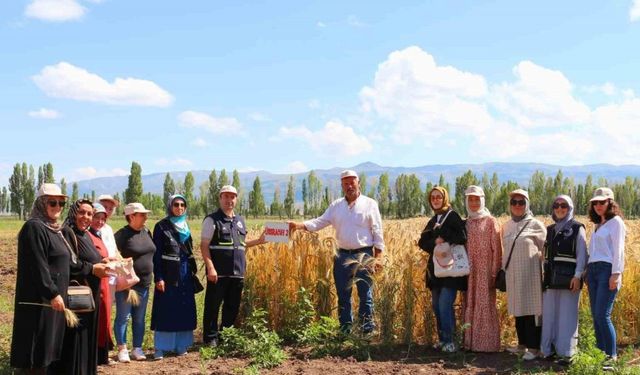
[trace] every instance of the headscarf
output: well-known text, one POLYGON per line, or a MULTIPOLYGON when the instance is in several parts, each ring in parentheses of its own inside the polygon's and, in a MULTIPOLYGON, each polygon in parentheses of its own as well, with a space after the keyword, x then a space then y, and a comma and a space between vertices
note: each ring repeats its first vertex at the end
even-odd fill
POLYGON ((56 198, 56 197, 45 195, 43 195, 35 199, 29 218, 37 220, 41 222, 49 229, 54 232, 60 232, 62 228, 62 224, 58 223, 56 219, 52 219, 48 216, 47 209, 47 201, 52 198, 56 198))
POLYGON ((64 225, 68 226, 73 229, 82 232, 88 230, 89 226, 86 228, 78 228, 76 224, 77 213, 79 209, 82 204, 87 204, 93 207, 92 201, 82 198, 75 201, 70 207, 66 218, 64 222, 64 225))
POLYGON ((429 193, 428 197, 430 206, 438 216, 439 215, 446 213, 450 208, 449 194, 448 194, 447 190, 442 187, 438 186, 434 186, 429 193), (441 193, 443 196, 442 204, 441 208, 436 210, 433 206, 431 202, 431 195, 433 191, 437 191, 441 193))
POLYGON ((483 190, 480 186, 470 185, 465 191, 465 205, 467 213, 468 219, 473 220, 480 219, 491 215, 490 211, 485 207, 485 195, 483 190), (472 195, 480 197, 480 208, 475 212, 470 210, 469 206, 468 197, 472 195), (473 190, 473 193, 467 194, 469 192, 473 190))
POLYGON ((565 195, 558 195, 553 202, 554 203, 561 199, 565 201, 569 206, 567 214, 563 219, 558 219, 555 215, 553 208, 552 209, 552 218, 556 224, 555 229, 556 233, 561 232, 566 226, 574 217, 574 205, 572 200, 569 196, 565 195))
MULTIPOLYGON (((517 194, 521 196, 525 199, 525 211, 523 215, 521 216, 516 216, 512 214, 510 209, 510 214, 513 221, 515 222, 519 222, 525 219, 529 219, 533 218, 533 214, 530 209, 530 202, 528 196, 523 195, 521 194, 517 194)), ((510 199, 512 199, 511 196, 510 199)))
POLYGON ((179 235, 179 239, 180 243, 185 243, 191 235, 189 227, 186 219, 187 215, 187 202, 184 196, 179 194, 175 194, 170 196, 167 203, 167 217, 172 223, 177 231, 179 235), (172 206, 175 200, 182 200, 185 204, 185 211, 183 215, 178 216, 174 216, 172 210, 172 206))

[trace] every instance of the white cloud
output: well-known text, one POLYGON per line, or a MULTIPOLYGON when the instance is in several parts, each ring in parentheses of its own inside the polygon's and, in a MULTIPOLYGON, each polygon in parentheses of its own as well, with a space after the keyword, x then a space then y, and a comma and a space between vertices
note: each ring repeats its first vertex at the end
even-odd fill
POLYGON ((248 173, 260 171, 260 170, 261 169, 249 166, 247 167, 237 169, 238 171, 238 173, 248 173))
POLYGON ((360 18, 354 15, 349 15, 347 18, 347 23, 348 25, 353 27, 360 28, 368 26, 368 25, 359 19, 360 18))
POLYGON ((58 111, 50 109, 44 108, 40 108, 39 110, 29 111, 28 114, 29 117, 40 119, 56 119, 60 117, 61 115, 58 111))
POLYGON ((268 122, 272 120, 266 115, 258 112, 253 112, 248 115, 248 117, 252 120, 256 122, 268 122))
POLYGON ((217 118, 205 113, 193 111, 183 111, 178 117, 178 119, 180 126, 188 128, 202 129, 214 134, 221 134, 225 133, 232 134, 239 134, 243 133, 243 125, 235 118, 228 117, 226 118, 217 118))
POLYGON ((370 152, 373 148, 371 144, 366 137, 356 134, 353 128, 346 126, 338 120, 333 120, 327 122, 323 128, 317 131, 313 131, 305 127, 298 127, 290 128, 284 127, 280 128, 279 134, 281 138, 295 138, 305 140, 314 151, 330 156, 336 157, 353 156, 370 152))
POLYGON ((308 103, 308 107, 311 109, 316 109, 320 108, 321 104, 319 100, 317 99, 311 99, 308 103))
POLYGON ((311 170, 301 161, 293 161, 286 166, 283 173, 288 174, 294 174, 301 173, 311 170))
MULTIPOLYGON (((519 125, 526 127, 551 127, 561 125, 585 124, 589 121, 590 111, 589 107, 575 98, 573 94, 573 86, 563 73, 542 67, 530 61, 522 61, 512 70, 518 81, 511 83, 503 83, 492 88, 491 103, 503 114, 507 116, 519 125)), ((603 90, 611 90, 611 86, 603 86, 603 90)))
POLYGON ((134 78, 117 78, 111 83, 98 75, 66 62, 61 62, 57 64, 44 67, 39 74, 32 77, 36 85, 47 95, 53 97, 102 103, 114 105, 123 105, 165 107, 170 106, 174 100, 171 94, 152 81, 134 78))
POLYGON ((630 21, 633 22, 640 20, 640 0, 633 0, 630 9, 629 13, 630 21))
POLYGON ((46 21, 57 22, 73 21, 81 19, 86 13, 87 9, 81 5, 75 0, 35 0, 30 3, 27 6, 24 13, 26 17, 38 19, 46 21))
POLYGON ((70 181, 77 181, 82 180, 102 177, 119 176, 127 176, 130 172, 126 170, 121 168, 105 169, 97 169, 91 166, 86 166, 88 167, 83 167, 74 169, 70 179, 70 181))
POLYGON ((594 111, 594 123, 595 127, 590 135, 599 141, 597 143, 599 156, 609 162, 616 163, 625 163, 636 162, 640 157, 640 134, 638 131, 638 124, 640 124, 640 98, 631 98, 620 103, 610 104, 598 107, 594 111))
POLYGON ((327 26, 324 22, 320 21, 319 20, 316 24, 317 27, 321 28, 325 28, 327 26))
POLYGON ((189 167, 193 165, 193 164, 190 160, 178 157, 176 157, 171 159, 163 158, 157 159, 155 162, 156 165, 161 166, 166 166, 185 167, 189 167))
POLYGON ((385 61, 378 66, 372 85, 364 87, 360 92, 362 110, 368 114, 374 114, 393 125, 392 138, 399 143, 410 143, 417 138, 425 139, 440 135, 446 132, 466 133, 470 131, 476 132, 487 129, 493 121, 483 101, 489 92, 484 77, 448 66, 439 66, 431 55, 415 46, 392 52, 385 61))
POLYGON ((208 145, 207 141, 202 138, 197 138, 193 140, 191 144, 196 147, 203 148, 207 147, 208 145))

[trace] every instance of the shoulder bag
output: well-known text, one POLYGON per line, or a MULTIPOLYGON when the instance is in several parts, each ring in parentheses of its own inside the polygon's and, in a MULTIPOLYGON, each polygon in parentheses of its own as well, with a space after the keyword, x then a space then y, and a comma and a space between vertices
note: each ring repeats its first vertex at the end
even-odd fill
MULTIPOLYGON (((460 277, 468 275, 470 272, 470 266, 465 245, 455 244, 448 244, 446 242, 436 246, 448 247, 447 251, 453 260, 453 263, 449 265, 442 265, 434 254, 433 256, 434 268, 434 275, 439 278, 444 277, 460 277)), ((453 210, 449 210, 441 222, 435 225, 434 229, 443 225, 448 216, 453 210)))
POLYGON ((504 268, 499 270, 496 276, 495 282, 495 286, 498 290, 502 292, 506 292, 506 269, 508 268, 511 258, 515 245, 516 241, 520 235, 528 225, 531 221, 529 219, 515 237, 513 242, 511 248, 507 262, 504 268))
MULTIPOLYGON (((90 286, 82 285, 76 280, 70 280, 67 292, 67 300, 66 307, 72 311, 78 313, 87 312, 91 312, 95 310, 95 303, 90 286)), ((67 241, 62 232, 58 232, 62 238, 71 256, 73 262, 76 263, 78 258, 76 253, 67 241)), ((77 249, 78 245, 77 238, 75 237, 75 233, 72 233, 77 249)))

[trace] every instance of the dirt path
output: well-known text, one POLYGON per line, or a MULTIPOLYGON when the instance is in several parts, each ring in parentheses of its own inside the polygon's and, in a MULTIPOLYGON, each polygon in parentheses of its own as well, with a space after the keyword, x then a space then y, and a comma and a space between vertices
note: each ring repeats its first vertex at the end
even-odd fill
MULTIPOLYGON (((562 367, 556 365, 552 362, 541 360, 526 362, 519 361, 516 356, 505 353, 488 354, 476 353, 461 353, 447 355, 422 347, 413 347, 411 353, 407 355, 406 347, 394 347, 387 353, 372 353, 372 360, 359 362, 352 358, 334 358, 308 359, 301 353, 289 350, 290 359, 278 367, 270 370, 262 370, 260 374, 281 374, 285 375, 300 374, 334 375, 379 374, 505 374, 521 371, 534 370, 546 371, 551 370, 562 371, 562 367)), ((151 360, 99 367, 99 374, 227 374, 231 375, 241 374, 248 364, 247 360, 224 358, 202 362, 196 350, 183 357, 166 357, 161 361, 151 360)))

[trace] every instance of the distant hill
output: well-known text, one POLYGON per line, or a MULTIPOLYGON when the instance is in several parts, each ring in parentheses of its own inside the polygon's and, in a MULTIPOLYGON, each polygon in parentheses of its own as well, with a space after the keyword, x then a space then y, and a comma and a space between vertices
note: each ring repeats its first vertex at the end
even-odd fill
MULTIPOLYGON (((384 167, 371 162, 367 162, 351 167, 336 167, 329 169, 316 169, 315 173, 332 192, 340 192, 339 175, 341 171, 348 168, 353 169, 360 173, 364 172, 368 179, 377 178, 383 173, 388 171, 392 185, 399 174, 416 174, 424 186, 429 181, 434 183, 438 181, 440 174, 444 175, 446 181, 453 185, 457 177, 471 169, 479 179, 486 172, 490 177, 494 172, 498 174, 500 182, 510 180, 526 186, 531 175, 536 171, 541 171, 548 176, 555 176, 558 170, 562 170, 564 177, 573 177, 576 182, 583 182, 590 173, 596 184, 599 178, 604 178, 611 182, 622 182, 627 176, 640 177, 640 165, 627 165, 617 166, 606 164, 599 164, 579 166, 563 166, 535 163, 494 163, 474 164, 428 165, 416 167, 384 167)), ((282 200, 285 194, 290 174, 274 174, 267 171, 240 173, 241 184, 245 192, 251 190, 254 179, 259 174, 266 202, 270 204, 276 186, 280 187, 282 200)), ((122 192, 126 189, 128 176, 114 176, 78 181, 80 195, 94 191, 98 194, 122 192)), ((142 176, 144 191, 158 194, 162 194, 164 180, 166 172, 146 175, 142 176)), ((199 187, 203 182, 208 181, 210 170, 197 170, 192 172, 195 179, 194 195, 199 195, 199 187)), ((296 182, 296 201, 302 201, 301 192, 302 180, 308 176, 308 172, 293 174, 296 182)), ((187 172, 169 172, 175 181, 183 181, 187 172)), ((232 171, 226 171, 231 180, 232 171)), ((218 176, 221 170, 216 170, 218 176)))

